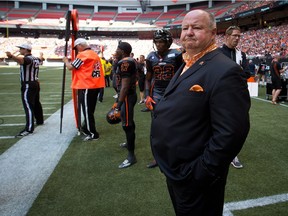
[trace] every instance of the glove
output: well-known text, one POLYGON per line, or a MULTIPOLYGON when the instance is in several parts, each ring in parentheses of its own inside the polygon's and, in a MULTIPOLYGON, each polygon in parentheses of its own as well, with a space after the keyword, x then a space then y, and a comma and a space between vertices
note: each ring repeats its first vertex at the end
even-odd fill
POLYGON ((116 108, 118 103, 116 102, 112 105, 112 109, 115 109, 116 108))
POLYGON ((153 105, 151 104, 156 104, 156 102, 149 96, 147 96, 145 101, 145 105, 151 112, 153 109, 153 105))

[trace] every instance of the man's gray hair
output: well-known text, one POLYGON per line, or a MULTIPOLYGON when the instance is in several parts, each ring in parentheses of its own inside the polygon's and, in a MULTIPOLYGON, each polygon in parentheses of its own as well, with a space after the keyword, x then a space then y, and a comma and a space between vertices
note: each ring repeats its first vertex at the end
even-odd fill
POLYGON ((206 11, 209 17, 209 22, 210 20, 209 27, 212 29, 216 28, 216 21, 214 15, 211 13, 206 11))

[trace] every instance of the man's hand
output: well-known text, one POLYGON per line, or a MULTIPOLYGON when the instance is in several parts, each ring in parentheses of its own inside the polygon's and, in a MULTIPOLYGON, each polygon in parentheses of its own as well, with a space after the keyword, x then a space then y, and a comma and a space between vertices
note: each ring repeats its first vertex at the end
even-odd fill
POLYGON ((11 52, 7 51, 6 54, 8 58, 12 58, 13 54, 12 56, 11 52))
POLYGON ((156 102, 149 96, 147 96, 145 101, 145 105, 151 112, 153 109, 153 105, 151 104, 156 104, 156 102))
POLYGON ((66 64, 68 62, 69 62, 68 58, 67 57, 63 57, 62 61, 66 64))

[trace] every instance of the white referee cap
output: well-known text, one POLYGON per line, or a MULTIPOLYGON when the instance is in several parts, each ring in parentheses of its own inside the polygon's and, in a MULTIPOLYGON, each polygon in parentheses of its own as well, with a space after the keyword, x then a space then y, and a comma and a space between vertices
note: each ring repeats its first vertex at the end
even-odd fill
POLYGON ((26 49, 31 51, 32 50, 32 46, 29 44, 23 44, 19 46, 17 46, 15 47, 26 49))
POLYGON ((74 43, 74 47, 73 47, 74 49, 77 45, 82 44, 87 44, 87 41, 83 38, 79 38, 77 39, 76 39, 74 43))

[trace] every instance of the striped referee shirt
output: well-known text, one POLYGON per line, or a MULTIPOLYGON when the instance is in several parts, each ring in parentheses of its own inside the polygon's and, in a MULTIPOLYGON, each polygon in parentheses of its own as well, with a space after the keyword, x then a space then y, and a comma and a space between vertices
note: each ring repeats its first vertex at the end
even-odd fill
POLYGON ((38 80, 39 66, 41 64, 41 60, 39 58, 35 57, 30 54, 24 56, 24 62, 21 66, 20 64, 20 81, 23 82, 27 82, 36 81, 38 80))

